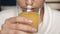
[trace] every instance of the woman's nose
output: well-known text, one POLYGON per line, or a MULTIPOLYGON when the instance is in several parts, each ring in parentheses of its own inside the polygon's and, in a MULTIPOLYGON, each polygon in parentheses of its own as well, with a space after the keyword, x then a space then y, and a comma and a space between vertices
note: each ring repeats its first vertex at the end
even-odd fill
POLYGON ((32 5, 33 4, 33 0, 26 0, 26 4, 28 5, 32 5))

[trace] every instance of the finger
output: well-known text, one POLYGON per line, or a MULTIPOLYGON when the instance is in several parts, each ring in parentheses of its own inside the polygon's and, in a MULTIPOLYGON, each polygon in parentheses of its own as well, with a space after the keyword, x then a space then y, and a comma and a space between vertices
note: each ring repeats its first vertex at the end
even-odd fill
POLYGON ((8 34, 8 26, 4 24, 2 26, 1 34, 8 34))
POLYGON ((15 29, 24 31, 29 32, 37 32, 37 29, 34 28, 28 25, 21 24, 17 24, 17 28, 15 29))
POLYGON ((9 34, 5 31, 1 31, 1 34, 9 34))
POLYGON ((3 24, 1 28, 3 29, 1 30, 5 29, 4 30, 8 29, 8 25, 4 24, 3 24))
POLYGON ((4 34, 16 34, 17 31, 17 34, 21 34, 26 33, 24 34, 29 34, 31 33, 27 33, 19 30, 14 30, 14 29, 16 25, 14 24, 10 25, 9 27, 12 28, 12 30, 8 28, 8 26, 5 24, 3 25, 3 29, 1 33, 4 34))
POLYGON ((2 34, 6 34, 4 33, 9 34, 14 34, 15 32, 15 30, 13 29, 8 28, 10 27, 15 28, 16 26, 16 24, 10 25, 12 24, 6 25, 8 24, 4 24, 2 27, 3 29, 2 30, 2 34))
POLYGON ((16 31, 16 34, 31 34, 33 33, 29 33, 22 31, 16 31))
POLYGON ((8 31, 6 30, 1 30, 1 34, 8 34, 8 31))
POLYGON ((16 34, 16 30, 9 30, 8 34, 16 34))
POLYGON ((28 25, 20 24, 12 24, 8 25, 4 25, 3 29, 4 27, 5 31, 7 29, 11 29, 20 30, 28 32, 36 32, 38 31, 34 28, 28 25))
POLYGON ((0 33, 1 34, 1 30, 0 33))
POLYGON ((32 21, 23 17, 12 17, 14 18, 10 18, 6 20, 7 25, 8 24, 15 23, 24 23, 31 24, 32 22, 32 21))
POLYGON ((2 30, 9 30, 10 28, 15 29, 17 24, 11 24, 7 25, 9 24, 5 24, 2 26, 2 30))
POLYGON ((15 34, 16 30, 3 30, 2 29, 1 34, 15 34))

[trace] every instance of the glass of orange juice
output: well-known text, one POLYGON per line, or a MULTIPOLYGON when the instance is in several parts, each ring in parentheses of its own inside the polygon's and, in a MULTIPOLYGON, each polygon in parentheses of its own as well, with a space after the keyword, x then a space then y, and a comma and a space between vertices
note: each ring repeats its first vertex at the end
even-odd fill
POLYGON ((33 23, 29 26, 31 26, 38 29, 39 19, 40 17, 38 12, 37 9, 33 10, 35 9, 27 10, 29 9, 25 10, 17 15, 23 17, 24 17, 33 21, 33 23))

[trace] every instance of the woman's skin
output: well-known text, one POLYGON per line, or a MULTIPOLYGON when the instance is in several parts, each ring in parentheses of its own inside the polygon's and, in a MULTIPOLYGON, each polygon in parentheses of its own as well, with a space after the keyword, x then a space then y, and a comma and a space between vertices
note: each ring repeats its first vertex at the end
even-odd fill
MULTIPOLYGON (((32 21, 28 19, 23 17, 17 16, 18 17, 14 17, 6 19, 4 24, 2 26, 1 34, 32 34, 38 31, 37 30, 37 29, 27 25, 21 23, 32 24, 32 21)), ((21 5, 22 8, 26 8, 27 4, 31 5, 33 9, 34 8, 42 8, 43 4, 43 0, 32 0, 34 1, 30 0, 33 2, 25 2, 28 0, 16 0, 20 7, 21 5), (33 4, 32 5, 32 3, 33 3, 33 4)), ((40 14, 43 15, 43 14, 44 13, 40 14)), ((41 11, 42 13, 42 10, 41 11)))

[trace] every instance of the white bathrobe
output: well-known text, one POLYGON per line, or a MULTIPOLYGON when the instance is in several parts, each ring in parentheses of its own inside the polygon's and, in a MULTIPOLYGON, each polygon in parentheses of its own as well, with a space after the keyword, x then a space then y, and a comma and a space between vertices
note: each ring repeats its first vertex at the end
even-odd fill
MULTIPOLYGON (((46 5, 44 5, 44 10, 45 8, 44 14, 43 21, 40 25, 39 23, 38 33, 34 33, 37 34, 60 34, 60 12, 56 10, 52 10, 51 8, 46 5)), ((11 17, 15 17, 17 14, 19 10, 16 8, 13 9, 5 10, 1 12, 0 13, 0 30, 2 25, 3 24, 4 24, 6 19, 11 17)), ((20 11, 21 11, 21 10, 20 9, 20 11)))

